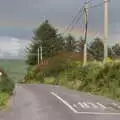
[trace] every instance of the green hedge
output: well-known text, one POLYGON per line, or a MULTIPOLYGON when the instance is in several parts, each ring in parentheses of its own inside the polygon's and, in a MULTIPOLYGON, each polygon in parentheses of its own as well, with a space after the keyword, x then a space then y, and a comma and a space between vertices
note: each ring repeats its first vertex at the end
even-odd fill
POLYGON ((6 76, 1 76, 0 83, 0 92, 6 92, 10 94, 12 94, 13 90, 15 86, 14 87, 14 82, 6 76))
POLYGON ((85 66, 82 65, 81 62, 77 61, 72 61, 70 60, 64 61, 64 59, 60 60, 61 59, 56 58, 46 67, 37 73, 36 74, 34 70, 30 71, 28 71, 28 81, 32 81, 30 80, 36 81, 40 83, 51 84, 56 84, 63 85, 76 90, 90 92, 95 94, 104 95, 114 99, 120 99, 120 62, 118 59, 117 61, 107 60, 107 63, 98 62, 94 61, 95 62, 90 62, 85 66))

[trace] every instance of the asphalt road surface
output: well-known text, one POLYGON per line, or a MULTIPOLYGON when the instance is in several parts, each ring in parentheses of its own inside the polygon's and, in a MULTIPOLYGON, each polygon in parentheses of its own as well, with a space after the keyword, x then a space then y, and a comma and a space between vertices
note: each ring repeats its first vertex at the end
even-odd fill
POLYGON ((48 85, 17 85, 16 88, 16 92, 12 100, 12 103, 8 109, 4 111, 0 112, 0 120, 120 120, 120 104, 112 100, 102 97, 98 96, 94 96, 90 94, 82 92, 73 91, 63 87, 48 85))

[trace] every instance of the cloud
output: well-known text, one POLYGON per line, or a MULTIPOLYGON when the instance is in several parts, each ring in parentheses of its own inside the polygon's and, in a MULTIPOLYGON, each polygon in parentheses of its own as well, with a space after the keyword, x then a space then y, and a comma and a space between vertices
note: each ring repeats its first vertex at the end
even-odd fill
MULTIPOLYGON (((88 1, 86 0, 2 0, 0 6, 0 17, 1 17, 0 21, 0 25, 3 25, 3 27, 6 25, 11 28, 13 28, 15 29, 2 28, 0 28, 0 36, 13 36, 18 38, 29 39, 32 35, 32 31, 38 24, 44 20, 44 16, 46 16, 47 20, 48 18, 52 24, 60 25, 62 26, 66 26, 70 23, 71 23, 73 17, 71 16, 75 16, 79 8, 81 8, 83 5, 84 1, 88 1), (24 28, 29 28, 30 25, 32 27, 29 29, 24 30, 24 28), (18 29, 16 29, 17 28, 18 26, 18 29)), ((110 35, 114 35, 113 36, 117 33, 118 35, 120 32, 120 27, 116 27, 119 26, 120 26, 120 18, 119 13, 120 9, 119 4, 120 6, 120 0, 111 0, 111 1, 109 4, 109 29, 110 35)), ((89 23, 88 28, 89 26, 89 31, 99 32, 103 33, 103 27, 104 29, 103 22, 103 18, 104 14, 103 9, 104 11, 103 6, 100 6, 100 7, 92 9, 89 10, 89 23)), ((92 5, 100 3, 104 0, 93 0, 92 5)), ((77 25, 77 28, 81 28, 80 21, 77 25)))
POLYGON ((6 57, 15 58, 16 57, 17 58, 24 57, 25 53, 24 51, 29 42, 28 40, 24 40, 10 37, 0 37, 0 57, 4 57, 2 58, 6 57))

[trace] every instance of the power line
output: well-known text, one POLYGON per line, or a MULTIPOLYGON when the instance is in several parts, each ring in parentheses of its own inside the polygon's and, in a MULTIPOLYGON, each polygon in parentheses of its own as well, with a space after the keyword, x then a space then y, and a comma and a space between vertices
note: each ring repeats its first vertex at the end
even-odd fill
MULTIPOLYGON (((82 19, 83 13, 81 13, 79 17, 77 18, 75 23, 73 27, 73 24, 69 32, 71 32, 74 28, 77 23, 82 19)), ((83 8, 82 11, 81 12, 83 12, 83 8)))
POLYGON ((88 4, 96 0, 90 0, 85 2, 87 4, 88 4))
MULTIPOLYGON (((69 31, 70 33, 74 28, 74 23, 75 21, 75 25, 79 22, 82 17, 83 14, 82 14, 84 7, 84 6, 81 8, 80 8, 75 17, 74 17, 72 21, 68 26, 63 33, 63 35, 67 32, 69 31), (79 17, 79 15, 80 15, 80 16, 79 17)), ((87 4, 92 2, 96 0, 90 0, 88 1, 87 1, 83 4, 87 4)))
MULTIPOLYGON (((105 1, 104 1, 100 3, 92 6, 88 8, 94 8, 99 7, 105 4, 105 1)), ((107 2, 110 2, 112 0, 107 0, 107 2)))
POLYGON ((77 13, 76 16, 73 18, 72 22, 68 26, 65 30, 63 34, 65 34, 66 32, 70 30, 71 31, 73 28, 74 21, 77 24, 77 22, 79 21, 80 18, 81 18, 81 14, 83 10, 83 7, 79 9, 79 11, 77 13), (76 19, 78 20, 76 21, 76 19), (80 16, 79 15, 80 15, 80 16), (79 16, 79 17, 78 16, 79 16), (77 18, 78 17, 78 18, 77 18))

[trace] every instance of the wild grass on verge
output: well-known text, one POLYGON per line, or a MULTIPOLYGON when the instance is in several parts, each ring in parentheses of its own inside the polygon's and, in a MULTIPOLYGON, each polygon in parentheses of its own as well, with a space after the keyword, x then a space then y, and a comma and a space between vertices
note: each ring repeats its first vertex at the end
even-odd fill
MULTIPOLYGON (((106 63, 98 62, 90 62, 85 66, 83 66, 80 62, 74 61, 70 61, 58 60, 56 60, 56 59, 47 66, 43 68, 39 69, 40 70, 36 72, 35 67, 34 65, 33 69, 29 69, 28 73, 26 77, 26 82, 33 81, 33 82, 36 81, 39 83, 51 84, 56 85, 60 85, 64 86, 80 91, 90 92, 90 93, 98 95, 102 95, 116 100, 120 100, 120 61, 107 61, 106 63)), ((37 64, 37 68, 39 67, 37 64)), ((63 58, 58 58, 61 59, 63 58)))
POLYGON ((8 93, 4 92, 0 92, 0 109, 2 109, 7 105, 8 101, 8 100, 10 96, 8 93))

